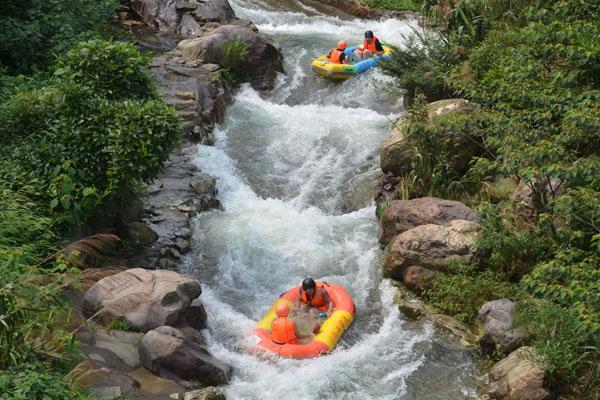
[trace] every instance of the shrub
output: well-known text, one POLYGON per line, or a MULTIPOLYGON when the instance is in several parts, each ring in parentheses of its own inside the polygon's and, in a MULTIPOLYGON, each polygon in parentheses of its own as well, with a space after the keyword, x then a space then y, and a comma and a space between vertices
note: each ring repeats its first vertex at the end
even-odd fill
POLYGON ((477 316, 479 309, 485 302, 504 297, 512 297, 518 293, 514 285, 502 281, 497 274, 490 270, 480 270, 476 266, 468 264, 457 264, 451 267, 451 274, 436 274, 430 282, 430 287, 423 292, 422 296, 434 306, 446 314, 450 315, 466 323, 470 322, 477 316))
POLYGON ((119 4, 117 0, 31 0, 26 2, 14 0, 5 0, 0 3, 0 65, 7 67, 10 72, 30 72, 36 69, 44 69, 52 63, 54 53, 62 53, 83 37, 92 35, 92 31, 113 16, 119 4))
POLYGON ((247 66, 246 62, 250 48, 248 44, 240 40, 234 39, 236 40, 231 40, 225 43, 223 47, 223 55, 221 60, 221 64, 226 79, 232 80, 238 82, 242 82, 247 80, 249 72, 247 70, 247 66))
POLYGON ((85 42, 81 42, 64 56, 58 59, 55 69, 55 76, 73 80, 76 84, 90 86, 99 95, 108 99, 148 99, 156 97, 157 93, 155 86, 146 68, 149 57, 140 53, 136 47, 129 43, 92 40, 85 42))
POLYGON ((0 371, 0 399, 5 400, 28 400, 35 399, 54 400, 77 399, 90 399, 90 397, 68 383, 62 373, 50 370, 47 366, 39 363, 28 363, 19 365, 16 369, 0 371))
POLYGON ((422 0, 362 0, 365 4, 371 7, 387 9, 392 10, 407 10, 418 11, 422 9, 422 0))

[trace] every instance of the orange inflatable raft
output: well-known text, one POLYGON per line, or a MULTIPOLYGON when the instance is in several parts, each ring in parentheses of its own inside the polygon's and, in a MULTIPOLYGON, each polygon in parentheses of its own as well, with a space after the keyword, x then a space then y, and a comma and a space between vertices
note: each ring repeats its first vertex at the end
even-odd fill
POLYGON ((256 333, 259 339, 258 347, 285 357, 299 359, 316 357, 333 350, 343 334, 353 321, 355 313, 355 305, 348 293, 342 286, 323 282, 317 282, 318 286, 322 286, 328 293, 333 304, 332 313, 322 324, 319 331, 307 344, 276 344, 271 339, 271 324, 276 319, 275 308, 280 302, 286 302, 291 311, 300 295, 300 286, 290 289, 279 297, 260 321, 256 329, 256 333))

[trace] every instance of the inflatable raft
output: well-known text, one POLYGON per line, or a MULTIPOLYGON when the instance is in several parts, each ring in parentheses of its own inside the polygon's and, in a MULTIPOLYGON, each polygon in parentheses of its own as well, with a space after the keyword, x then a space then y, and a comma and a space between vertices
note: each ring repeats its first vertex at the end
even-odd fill
POLYGON ((343 334, 351 324, 354 318, 355 310, 355 304, 342 286, 318 281, 317 285, 323 284, 323 288, 327 291, 333 304, 332 313, 322 324, 318 333, 316 334, 304 344, 276 344, 271 339, 271 324, 276 319, 275 308, 281 301, 287 303, 291 311, 300 295, 300 286, 291 289, 281 295, 259 322, 255 332, 259 340, 258 346, 263 349, 277 354, 281 356, 298 359, 315 357, 332 351, 343 334))
MULTIPOLYGON (((312 68, 315 73, 323 77, 331 79, 347 79, 364 72, 378 65, 382 59, 390 57, 391 49, 383 44, 384 53, 353 64, 338 64, 330 62, 326 55, 319 56, 319 57, 312 61, 312 68)), ((345 54, 350 55, 358 46, 346 48, 345 54)))

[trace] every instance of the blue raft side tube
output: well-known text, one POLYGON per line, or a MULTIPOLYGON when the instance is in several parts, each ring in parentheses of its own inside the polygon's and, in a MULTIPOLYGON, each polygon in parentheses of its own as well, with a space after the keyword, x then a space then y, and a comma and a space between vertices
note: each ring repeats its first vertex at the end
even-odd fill
MULTIPOLYGON (((357 74, 362 73, 378 65, 379 61, 383 58, 387 58, 390 56, 384 55, 378 55, 362 61, 360 61, 354 64, 353 65, 357 74)), ((360 46, 353 46, 346 49, 343 54, 350 55, 360 46)))

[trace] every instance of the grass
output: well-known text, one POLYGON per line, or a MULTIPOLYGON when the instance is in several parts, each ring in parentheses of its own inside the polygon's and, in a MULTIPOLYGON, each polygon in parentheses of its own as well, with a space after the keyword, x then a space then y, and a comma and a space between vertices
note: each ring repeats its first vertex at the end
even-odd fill
POLYGON ((400 10, 417 11, 421 11, 422 7, 422 2, 418 0, 363 0, 363 3, 371 7, 384 9, 391 10, 400 10))

